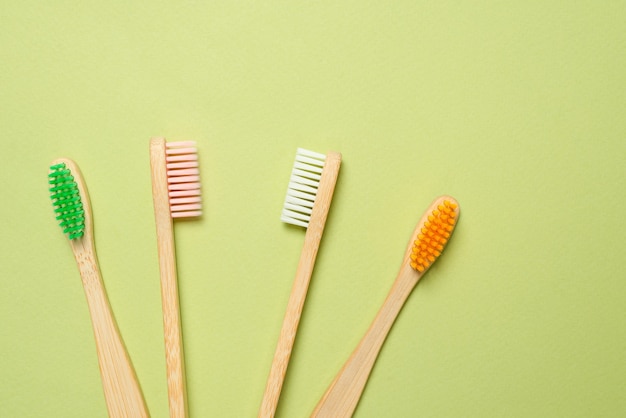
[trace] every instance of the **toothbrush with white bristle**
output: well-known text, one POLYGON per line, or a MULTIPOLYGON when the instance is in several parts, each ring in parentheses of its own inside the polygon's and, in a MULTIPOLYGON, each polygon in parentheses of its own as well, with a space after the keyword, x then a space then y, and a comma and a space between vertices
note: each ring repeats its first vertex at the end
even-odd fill
POLYGON ((197 150, 193 141, 167 143, 164 138, 153 138, 150 143, 150 154, 153 194, 161 283, 168 393, 170 414, 171 418, 184 418, 188 416, 183 348, 174 239, 173 230, 173 218, 196 218, 202 215, 201 194, 197 150))
POLYGON ((281 217, 281 221, 306 228, 306 234, 295 278, 286 311, 258 416, 262 418, 274 417, 295 339, 298 326, 329 210, 341 162, 341 153, 330 152, 326 155, 298 148, 281 217))

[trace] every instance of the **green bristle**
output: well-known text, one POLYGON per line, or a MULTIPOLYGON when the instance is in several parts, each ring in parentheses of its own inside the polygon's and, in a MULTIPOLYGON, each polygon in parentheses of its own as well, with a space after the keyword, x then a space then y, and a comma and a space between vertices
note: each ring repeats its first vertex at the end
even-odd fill
POLYGON ((51 173, 48 175, 49 179, 51 198, 55 209, 56 219, 59 221, 64 233, 68 234, 70 239, 74 239, 81 238, 84 234, 84 211, 80 196, 78 186, 65 163, 50 166, 51 173))

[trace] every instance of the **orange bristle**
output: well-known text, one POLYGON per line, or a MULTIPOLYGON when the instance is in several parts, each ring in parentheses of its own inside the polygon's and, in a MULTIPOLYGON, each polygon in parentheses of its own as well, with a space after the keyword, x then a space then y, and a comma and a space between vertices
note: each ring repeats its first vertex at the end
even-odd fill
POLYGON ((444 199, 443 204, 439 204, 428 216, 414 242, 410 257, 411 261, 410 263, 411 267, 419 272, 423 272, 439 257, 453 230, 457 219, 456 204, 444 199))

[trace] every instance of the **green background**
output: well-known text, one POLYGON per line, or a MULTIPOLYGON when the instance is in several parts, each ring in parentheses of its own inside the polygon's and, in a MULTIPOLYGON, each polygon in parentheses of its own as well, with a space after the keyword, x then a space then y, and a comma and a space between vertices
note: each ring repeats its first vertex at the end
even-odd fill
POLYGON ((94 211, 96 244, 106 289, 153 417, 168 416, 159 283, 148 152, 149 137, 198 141, 205 210, 202 220, 175 225, 191 417, 256 417, 303 241, 304 230, 281 223, 279 217, 296 148, 342 152, 344 160, 277 416, 307 417, 372 320, 396 276, 410 234, 426 206, 439 194, 452 194, 462 205, 461 221, 444 255, 410 296, 383 348, 358 407, 355 417, 618 416, 626 415, 626 259, 624 207, 626 203, 626 3, 622 1, 419 1, 373 2, 344 1, 70 2, 14 1, 0 5, 0 94, 2 226, 0 245, 0 417, 106 417, 106 413, 88 311, 75 262, 52 213, 46 182, 48 164, 57 157, 72 157, 84 172, 94 211))

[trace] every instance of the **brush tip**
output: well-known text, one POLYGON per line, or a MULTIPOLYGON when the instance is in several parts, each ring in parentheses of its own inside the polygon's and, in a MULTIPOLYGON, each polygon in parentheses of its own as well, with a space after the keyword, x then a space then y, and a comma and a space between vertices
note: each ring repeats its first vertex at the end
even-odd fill
POLYGON ((459 207, 458 203, 455 199, 448 196, 444 196, 434 203, 426 214, 413 243, 410 256, 410 264, 413 269, 421 273, 425 272, 436 260, 442 253, 457 223, 459 214, 459 207))
POLYGON ((198 217, 202 215, 201 187, 198 159, 198 152, 195 141, 183 141, 179 142, 166 142, 166 163, 170 212, 172 218, 187 218, 198 217))
POLYGON ((326 155, 301 148, 297 148, 295 160, 292 170, 289 184, 281 215, 281 221, 291 224, 308 228, 313 206, 315 202, 321 178, 321 174, 325 165, 326 155))
POLYGON ((56 218, 64 233, 72 240, 80 238, 84 236, 85 226, 85 211, 78 186, 72 173, 65 163, 57 160, 50 167, 50 171, 48 175, 49 190, 56 218))

